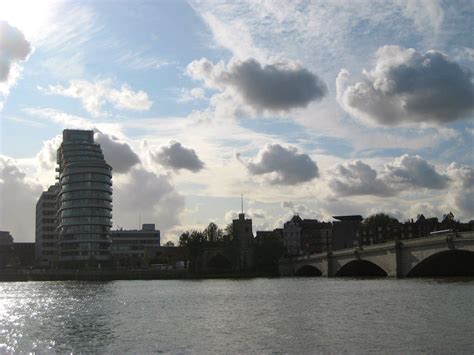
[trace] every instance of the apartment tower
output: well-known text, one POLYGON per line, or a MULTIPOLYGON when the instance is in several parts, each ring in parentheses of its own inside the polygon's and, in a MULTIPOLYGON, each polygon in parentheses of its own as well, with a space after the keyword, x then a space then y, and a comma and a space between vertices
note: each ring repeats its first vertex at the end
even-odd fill
POLYGON ((71 130, 65 129, 63 133, 63 141, 57 153, 59 187, 58 202, 59 260, 62 267, 97 267, 108 264, 110 260, 111 239, 110 232, 112 221, 112 168, 105 161, 100 145, 94 142, 94 132, 87 130, 71 130))

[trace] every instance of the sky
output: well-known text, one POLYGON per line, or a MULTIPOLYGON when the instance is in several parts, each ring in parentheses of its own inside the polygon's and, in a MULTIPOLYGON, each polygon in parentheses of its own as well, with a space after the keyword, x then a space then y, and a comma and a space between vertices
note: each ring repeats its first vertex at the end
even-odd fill
POLYGON ((56 153, 63 129, 92 129, 113 171, 113 226, 136 230, 141 223, 155 223, 165 241, 175 241, 184 230, 203 228, 212 221, 224 228, 239 212, 242 193, 246 215, 252 218, 254 231, 278 228, 293 215, 330 221, 334 215, 388 213, 402 221, 422 215, 441 217, 451 210, 460 221, 474 220, 474 35, 474 3, 469 0, 317 1, 275 0, 247 1, 10 1, 0 1, 0 230, 10 230, 16 241, 34 241, 35 205, 42 191, 55 182, 56 153))

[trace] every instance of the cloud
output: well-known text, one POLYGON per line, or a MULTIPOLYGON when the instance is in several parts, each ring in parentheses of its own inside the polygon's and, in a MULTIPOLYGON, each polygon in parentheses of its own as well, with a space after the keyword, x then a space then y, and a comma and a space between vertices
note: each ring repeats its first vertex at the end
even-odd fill
POLYGON ((30 115, 36 116, 44 118, 68 128, 83 129, 93 129, 93 124, 85 118, 49 108, 24 108, 22 111, 30 115))
POLYGON ((27 181, 25 172, 21 171, 12 160, 0 156, 0 229, 10 231, 16 241, 33 241, 35 237, 34 223, 35 217, 35 208, 36 202, 40 195, 42 190, 41 186, 27 181))
POLYGON ((446 171, 447 175, 452 179, 454 185, 460 188, 464 188, 465 189, 470 188, 474 188, 474 170, 472 167, 454 162, 448 166, 446 171))
POLYGON ((405 154, 386 164, 380 173, 367 164, 359 160, 342 164, 338 164, 330 173, 331 177, 328 181, 329 186, 339 196, 363 195, 386 196, 393 196, 408 189, 424 188, 437 190, 447 188, 449 180, 447 176, 436 171, 435 167, 419 156, 412 156, 405 154))
POLYGON ((26 60, 31 50, 30 43, 25 38, 22 32, 21 32, 16 28, 11 26, 6 22, 0 19, 0 112, 3 108, 3 106, 10 92, 10 88, 14 86, 21 74, 22 68, 19 64, 19 62, 26 60))
POLYGON ((197 88, 187 89, 181 89, 180 93, 180 97, 178 97, 177 102, 189 102, 197 100, 205 100, 206 98, 205 91, 203 88, 195 87, 197 88))
POLYGON ((455 163, 451 163, 448 167, 446 171, 452 182, 452 190, 450 195, 448 198, 466 220, 474 219, 474 169, 470 166, 455 163))
POLYGON ((208 87, 220 90, 229 90, 240 97, 245 103, 258 111, 268 110, 273 111, 286 111, 296 108, 306 107, 310 102, 322 99, 328 92, 326 84, 315 74, 297 64, 291 63, 280 63, 263 65, 254 59, 240 60, 231 60, 227 66, 221 61, 215 65, 206 58, 190 62, 187 68, 188 75, 197 80, 202 80, 208 87))
POLYGON ((339 196, 367 195, 384 196, 393 196, 396 192, 385 181, 378 176, 377 171, 372 168, 368 165, 359 160, 342 164, 339 164, 330 172, 332 176, 328 183, 332 190, 339 196))
MULTIPOLYGON (((322 219, 322 215, 320 211, 315 210, 310 207, 303 204, 299 204, 295 205, 292 201, 284 201, 281 203, 281 207, 290 211, 292 215, 297 214, 304 217, 313 218, 318 218, 322 219)), ((288 219, 292 218, 287 216, 289 218, 286 218, 287 220, 288 219)), ((285 220, 285 218, 281 219, 285 220)))
POLYGON ((381 177, 390 184, 402 186, 419 187, 431 189, 444 189, 447 185, 447 177, 436 172, 435 167, 419 156, 410 156, 406 154, 396 158, 394 162, 386 164, 381 177))
POLYGON ((185 202, 184 197, 177 192, 171 182, 167 175, 158 175, 141 168, 132 168, 127 175, 123 175, 113 181, 115 186, 113 198, 114 200, 114 221, 124 227, 130 228, 136 226, 139 218, 145 223, 156 223, 157 227, 162 231, 168 230, 180 224, 180 213, 184 210, 185 202))
MULTIPOLYGON (((266 175, 270 184, 281 185, 292 185, 307 182, 319 176, 319 171, 317 165, 307 154, 301 153, 294 147, 290 147, 286 148, 278 144, 268 144, 258 153, 257 157, 247 162, 242 161, 252 175, 266 175)), ((238 158, 240 161, 240 154, 238 158)))
POLYGON ((96 117, 103 115, 102 108, 105 104, 109 103, 116 109, 121 109, 137 111, 145 111, 150 109, 152 105, 152 101, 150 101, 146 92, 142 91, 133 91, 128 85, 123 84, 119 90, 111 87, 112 84, 110 80, 104 80, 93 83, 85 80, 69 80, 69 87, 64 87, 61 85, 50 85, 46 88, 38 87, 42 92, 48 95, 59 95, 79 99, 84 109, 96 117))
POLYGON ((99 143, 101 147, 104 154, 105 159, 109 165, 113 168, 113 173, 124 173, 128 172, 131 168, 140 162, 138 155, 134 152, 128 144, 120 141, 117 137, 110 135, 105 134, 99 131, 98 130, 95 134, 94 140, 99 143))
POLYGON ((163 66, 168 65, 169 63, 157 57, 149 55, 139 52, 132 52, 130 51, 120 56, 117 60, 117 64, 124 66, 133 70, 149 70, 158 69, 163 66))
POLYGON ((401 7, 404 15, 408 18, 412 19, 418 31, 423 32, 430 28, 436 32, 438 32, 442 25, 444 17, 444 12, 442 6, 438 0, 397 0, 394 2, 401 7))
MULTIPOLYGON (((250 209, 246 211, 244 211, 246 218, 259 219, 264 219, 268 218, 268 217, 265 211, 261 209, 250 209)), ((234 219, 238 219, 238 217, 241 212, 242 211, 229 210, 231 211, 226 212, 224 216, 224 220, 227 221, 231 221, 234 219)))
POLYGON ((36 154, 36 158, 41 168, 47 171, 53 171, 57 163, 57 150, 62 142, 62 135, 58 135, 53 138, 45 141, 44 140, 41 150, 36 154))
POLYGON ((16 28, 9 25, 7 21, 0 20, 0 82, 7 82, 11 68, 13 64, 25 60, 31 51, 30 43, 26 40, 22 32, 16 28))
POLYGON ((168 146, 164 146, 160 148, 160 150, 153 154, 151 154, 153 160, 157 162, 163 166, 178 171, 181 169, 189 170, 193 172, 198 172, 204 168, 204 164, 199 158, 195 151, 195 150, 182 146, 181 143, 175 141, 171 141, 168 146))
POLYGON ((471 113, 474 107, 474 87, 471 71, 450 60, 446 55, 438 51, 430 50, 423 55, 412 49, 405 49, 398 46, 383 46, 377 50, 375 67, 369 72, 363 71, 365 79, 353 85, 349 85, 349 73, 345 69, 341 70, 336 80, 337 98, 341 106, 349 113, 355 117, 368 122, 373 122, 384 125, 396 125, 404 123, 423 122, 445 123, 464 118, 471 113))

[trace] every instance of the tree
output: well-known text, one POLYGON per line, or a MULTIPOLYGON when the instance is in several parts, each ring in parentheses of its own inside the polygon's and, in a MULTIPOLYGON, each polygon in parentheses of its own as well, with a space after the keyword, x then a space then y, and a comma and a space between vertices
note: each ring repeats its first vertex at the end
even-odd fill
POLYGON ((204 235, 206 239, 206 241, 213 243, 222 241, 222 234, 223 236, 222 230, 218 228, 218 227, 215 223, 211 222, 208 226, 203 232, 204 235))
POLYGON ((443 223, 446 222, 452 222, 456 219, 454 219, 454 215, 451 211, 447 214, 444 214, 443 217, 442 221, 443 223))
POLYGON ((234 236, 233 229, 233 223, 230 223, 225 227, 224 232, 229 241, 232 241, 234 236))
POLYGON ((190 235, 189 231, 186 231, 182 233, 179 238, 179 246, 182 247, 187 246, 190 241, 190 235))
POLYGON ((378 213, 365 218, 363 223, 368 226, 371 227, 387 226, 392 224, 396 224, 400 222, 395 218, 387 214, 383 213, 378 213))

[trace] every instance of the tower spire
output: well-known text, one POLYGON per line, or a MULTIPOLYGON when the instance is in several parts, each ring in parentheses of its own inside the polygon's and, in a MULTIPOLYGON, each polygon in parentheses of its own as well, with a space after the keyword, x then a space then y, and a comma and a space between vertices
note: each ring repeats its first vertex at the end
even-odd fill
POLYGON ((241 193, 241 208, 242 214, 244 214, 243 201, 243 193, 241 193))

